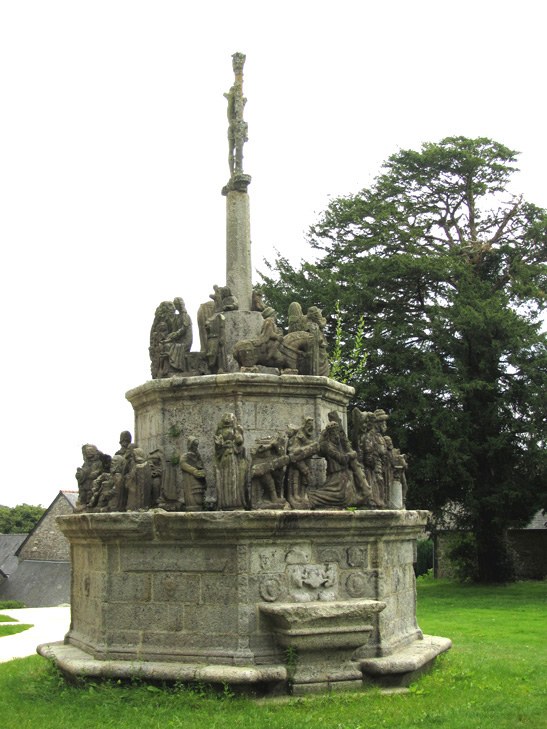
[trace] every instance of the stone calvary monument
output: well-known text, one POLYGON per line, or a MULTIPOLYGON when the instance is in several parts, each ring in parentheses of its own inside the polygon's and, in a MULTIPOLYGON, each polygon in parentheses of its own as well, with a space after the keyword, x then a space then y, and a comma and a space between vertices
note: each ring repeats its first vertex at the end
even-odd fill
POLYGON ((352 439, 347 437, 347 407, 354 389, 330 378, 322 311, 314 306, 304 313, 298 302, 290 305, 288 332, 280 331, 273 311, 252 288, 248 184, 252 179, 243 172, 243 147, 248 135, 243 117, 243 54, 233 55, 234 84, 227 94, 230 179, 221 192, 226 198, 226 285, 217 287, 198 311, 200 352, 192 351, 192 323, 181 298, 162 302, 156 309, 150 335, 151 380, 127 393, 135 414, 135 440, 127 430, 120 435, 120 448, 111 458, 92 444, 83 445, 83 465, 76 470, 80 500, 75 514, 57 520, 72 545, 71 625, 64 642, 39 646, 38 651, 71 675, 129 677, 245 686, 262 693, 291 692, 298 695, 315 691, 356 688, 371 682, 403 686, 451 645, 448 639, 423 635, 417 624, 414 570, 416 539, 426 523, 427 511, 406 511, 406 460, 386 434, 386 413, 353 411, 352 439))

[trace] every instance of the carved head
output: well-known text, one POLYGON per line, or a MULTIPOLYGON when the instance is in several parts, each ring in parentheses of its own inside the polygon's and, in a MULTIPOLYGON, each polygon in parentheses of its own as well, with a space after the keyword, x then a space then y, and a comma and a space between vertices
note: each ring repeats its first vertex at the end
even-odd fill
POLYGON ((322 310, 315 306, 313 306, 308 308, 307 315, 307 319, 312 322, 316 324, 321 328, 324 328, 326 324, 326 319, 322 315, 322 310))
POLYGON ((100 457, 100 452, 95 445, 90 444, 86 444, 82 446, 82 453, 84 461, 88 462, 96 460, 100 457))
POLYGON ((176 310, 177 311, 181 314, 182 314, 186 313, 186 309, 185 304, 182 298, 180 297, 176 297, 173 302, 176 310))
POLYGON ((120 434, 120 438, 119 443, 121 446, 126 448, 131 444, 132 440, 132 436, 130 432, 128 431, 122 431, 120 434))
POLYGON ((304 433, 309 437, 313 435, 314 429, 314 422, 312 417, 307 417, 303 419, 303 421, 302 428, 304 433))
POLYGON ((374 412, 374 424, 379 431, 383 433, 387 431, 387 421, 389 416, 386 414, 384 410, 380 409, 374 412))
POLYGON ((133 451, 133 456, 136 463, 144 463, 146 460, 146 456, 145 452, 141 449, 136 447, 133 451))
POLYGON ((194 437, 189 437, 187 441, 187 447, 188 451, 192 452, 197 453, 198 449, 199 443, 198 439, 194 437))
POLYGON ((122 455, 114 455, 111 462, 110 473, 115 474, 121 473, 123 470, 125 460, 122 455))
POLYGON ((237 52, 232 55, 232 60, 233 70, 235 74, 241 74, 243 71, 243 67, 246 59, 245 55, 239 52, 237 52))

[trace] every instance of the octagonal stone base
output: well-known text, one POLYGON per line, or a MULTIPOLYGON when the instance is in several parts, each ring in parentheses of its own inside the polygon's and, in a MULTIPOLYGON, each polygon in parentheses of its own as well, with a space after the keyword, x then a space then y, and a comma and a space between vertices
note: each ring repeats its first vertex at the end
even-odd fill
MULTIPOLYGON (((257 685, 268 692, 291 687, 294 693, 359 686, 374 673, 373 662, 425 644, 415 616, 416 597, 413 567, 416 537, 425 526, 427 511, 279 511, 170 513, 159 511, 62 516, 57 521, 72 547, 72 621, 64 643, 40 647, 40 653, 56 661, 63 669, 76 674, 122 676, 137 673, 144 677, 257 685)), ((377 673, 385 679, 386 661, 377 673)), ((402 673, 400 660, 395 672, 402 673)))

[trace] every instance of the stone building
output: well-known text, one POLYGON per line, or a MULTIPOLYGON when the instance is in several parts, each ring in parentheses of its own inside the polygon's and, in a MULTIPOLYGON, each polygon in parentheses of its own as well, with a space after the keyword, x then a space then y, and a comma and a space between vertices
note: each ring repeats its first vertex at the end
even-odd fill
MULTIPOLYGON (((516 578, 520 580, 544 580, 547 576, 547 512, 540 510, 526 527, 519 529, 510 529, 507 534, 508 545, 512 553, 516 578)), ((434 577, 439 578, 454 578, 455 570, 448 556, 451 548, 460 533, 448 524, 446 528, 437 532, 434 538, 434 577)))
POLYGON ((22 602, 28 607, 50 607, 70 602, 70 554, 68 541, 63 535, 56 524, 56 517, 73 514, 78 492, 68 491, 60 491, 39 521, 28 535, 2 535, 2 541, 9 537, 18 537, 18 545, 13 554, 10 564, 10 571, 1 564, 0 567, 8 577, 0 582, 0 600, 17 600, 22 602))

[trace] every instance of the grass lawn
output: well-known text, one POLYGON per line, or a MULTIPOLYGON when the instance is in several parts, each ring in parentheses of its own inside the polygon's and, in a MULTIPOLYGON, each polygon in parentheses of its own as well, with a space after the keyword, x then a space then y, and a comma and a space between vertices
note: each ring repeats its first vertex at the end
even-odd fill
POLYGON ((0 638, 4 636, 16 634, 27 630, 33 626, 29 624, 19 624, 15 625, 0 625, 0 638))
POLYGON ((284 703, 262 702, 232 697, 228 691, 221 697, 209 697, 205 688, 163 690, 154 686, 89 683, 76 687, 66 683, 45 660, 37 656, 0 664, 0 714, 2 726, 8 729, 97 729, 168 729, 173 728, 242 729, 379 729, 385 727, 408 729, 445 727, 449 729, 546 729, 547 718, 547 581, 492 587, 453 584, 445 581, 424 581, 418 587, 419 623, 424 632, 453 638, 454 646, 450 652, 439 659, 433 672, 417 681, 408 694, 388 696, 375 691, 290 700, 284 703))
POLYGON ((18 622, 16 618, 13 618, 9 616, 0 614, 0 623, 3 622, 18 622))

